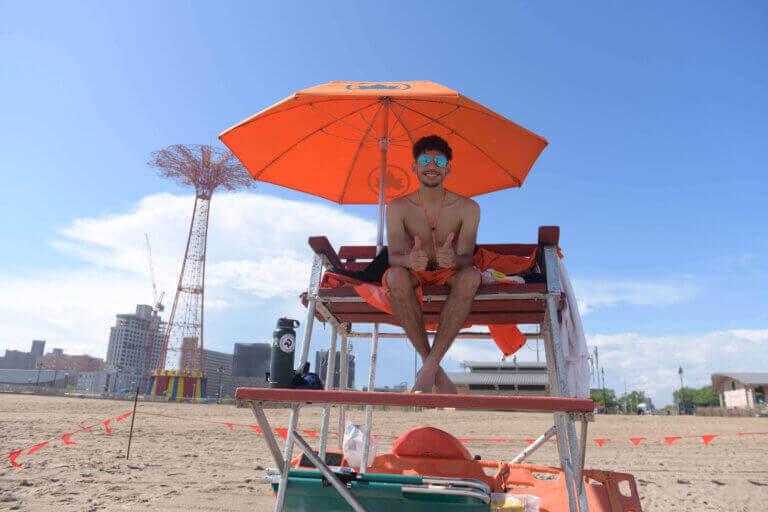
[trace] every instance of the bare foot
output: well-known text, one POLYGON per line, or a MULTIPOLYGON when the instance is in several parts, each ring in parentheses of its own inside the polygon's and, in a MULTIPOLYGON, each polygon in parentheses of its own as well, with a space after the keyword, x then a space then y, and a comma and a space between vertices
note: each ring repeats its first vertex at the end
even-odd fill
POLYGON ((439 367, 435 377, 435 383, 437 388, 437 392, 443 394, 456 394, 458 393, 457 389, 445 372, 441 367, 439 367))
POLYGON ((414 393, 431 393, 432 389, 435 384, 435 379, 437 368, 427 366, 423 366, 417 374, 417 377, 413 389, 414 393))

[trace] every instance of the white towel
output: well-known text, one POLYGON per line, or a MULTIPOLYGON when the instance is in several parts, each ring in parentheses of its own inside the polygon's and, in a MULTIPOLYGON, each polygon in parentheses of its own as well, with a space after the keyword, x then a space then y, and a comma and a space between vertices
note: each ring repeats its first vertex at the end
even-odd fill
POLYGON ((560 282, 562 290, 566 295, 566 302, 562 312, 562 321, 560 326, 561 342, 565 358, 566 376, 572 398, 589 398, 590 394, 591 368, 589 362, 589 355, 576 297, 567 272, 562 260, 558 258, 559 264, 560 282))

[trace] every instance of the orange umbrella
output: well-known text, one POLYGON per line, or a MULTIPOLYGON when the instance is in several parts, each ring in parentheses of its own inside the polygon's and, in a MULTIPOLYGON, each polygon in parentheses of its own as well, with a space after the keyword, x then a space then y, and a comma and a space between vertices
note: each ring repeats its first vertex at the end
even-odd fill
POLYGON ((256 179, 322 197, 341 204, 379 204, 380 229, 383 222, 383 203, 418 189, 418 181, 411 170, 413 143, 423 136, 436 134, 446 139, 453 149, 452 171, 445 181, 446 188, 461 195, 472 196, 521 185, 539 155, 547 144, 545 139, 451 89, 429 81, 376 83, 335 81, 300 91, 223 132, 219 138, 240 160, 256 179))

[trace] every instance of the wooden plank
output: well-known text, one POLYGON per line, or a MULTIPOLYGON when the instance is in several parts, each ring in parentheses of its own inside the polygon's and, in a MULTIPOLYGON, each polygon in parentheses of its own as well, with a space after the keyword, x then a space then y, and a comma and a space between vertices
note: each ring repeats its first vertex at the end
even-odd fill
POLYGON ((350 405, 381 405, 411 407, 448 407, 462 409, 503 410, 557 411, 568 412, 593 412, 593 400, 584 399, 545 397, 461 395, 394 393, 351 391, 336 391, 254 388, 237 388, 236 393, 236 400, 268 402, 293 403, 345 404, 350 405))

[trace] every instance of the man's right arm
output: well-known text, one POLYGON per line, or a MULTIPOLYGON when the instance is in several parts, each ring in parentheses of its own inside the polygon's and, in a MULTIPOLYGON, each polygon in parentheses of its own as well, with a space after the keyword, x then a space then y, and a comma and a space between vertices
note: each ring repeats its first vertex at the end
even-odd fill
POLYGON ((410 261, 411 241, 405 229, 404 222, 401 209, 395 200, 386 207, 386 220, 389 266, 395 266, 410 267, 410 261))

